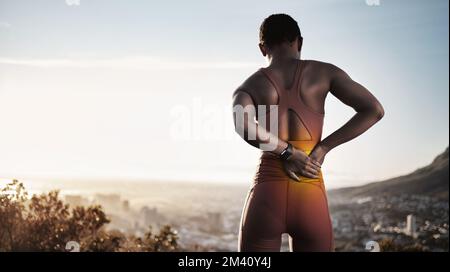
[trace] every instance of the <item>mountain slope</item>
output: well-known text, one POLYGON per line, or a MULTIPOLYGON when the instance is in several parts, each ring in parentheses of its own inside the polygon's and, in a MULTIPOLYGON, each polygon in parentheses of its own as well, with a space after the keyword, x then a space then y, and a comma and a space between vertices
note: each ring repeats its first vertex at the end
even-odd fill
POLYGON ((345 188, 333 190, 329 192, 330 196, 338 195, 341 197, 351 198, 378 195, 389 195, 410 194, 423 195, 441 198, 449 200, 449 151, 448 147, 445 151, 434 159, 432 163, 409 174, 384 181, 371 183, 363 186, 345 188))

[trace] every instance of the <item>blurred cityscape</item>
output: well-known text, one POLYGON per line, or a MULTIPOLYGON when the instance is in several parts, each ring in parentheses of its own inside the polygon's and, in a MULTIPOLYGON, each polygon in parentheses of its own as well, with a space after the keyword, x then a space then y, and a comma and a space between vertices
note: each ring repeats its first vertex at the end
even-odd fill
POLYGON ((421 251, 448 251, 449 247, 448 225, 449 205, 448 201, 440 200, 425 196, 411 195, 403 195, 394 197, 369 197, 347 201, 331 198, 330 204, 336 243, 336 251, 366 251, 365 245, 370 241, 376 241, 391 240, 401 248, 405 249, 421 251))
POLYGON ((178 184, 172 183, 156 183, 152 184, 137 184, 137 189, 147 196, 137 201, 142 203, 133 205, 133 200, 124 199, 118 194, 95 194, 87 196, 68 194, 64 196, 66 202, 71 205, 82 205, 101 204, 112 223, 107 225, 110 230, 119 230, 125 233, 141 236, 148 230, 149 226, 156 230, 166 224, 170 225, 178 232, 180 245, 184 250, 197 251, 237 251, 237 236, 240 217, 246 191, 244 186, 222 185, 212 185, 193 183, 182 183, 178 184), (153 199, 152 193, 156 194, 153 199))
MULTIPOLYGON (((77 195, 66 195, 65 200, 72 205, 102 204, 111 221, 107 228, 117 229, 129 234, 142 235, 151 225, 155 230, 165 224, 169 224, 177 230, 180 238, 180 246, 187 250, 212 251, 237 251, 237 238, 241 213, 246 191, 246 187, 226 185, 202 185, 194 184, 163 184, 145 185, 145 187, 156 187, 149 191, 158 192, 160 202, 153 202, 147 205, 135 206, 130 206, 130 200, 123 199, 117 194, 94 194, 91 198, 77 195)), ((417 195, 404 195, 393 197, 368 197, 348 200, 332 195, 329 200, 337 251, 367 251, 366 244, 370 241, 379 241, 390 239, 402 248, 415 247, 419 250, 430 251, 448 251, 449 247, 448 225, 449 221, 448 217, 449 211, 448 201, 417 195)), ((287 236, 283 236, 282 251, 289 251, 287 236)))
MULTIPOLYGON (((97 181, 93 187, 92 182, 78 181, 60 181, 53 183, 46 181, 41 184, 41 188, 34 182, 34 192, 48 192, 51 187, 60 189, 65 202, 73 207, 100 204, 111 222, 105 226, 109 232, 116 230, 129 235, 143 237, 150 229, 156 233, 165 225, 169 225, 178 233, 178 242, 180 250, 195 251, 237 251, 239 226, 244 202, 251 182, 247 185, 212 183, 120 181, 97 181)), ((336 251, 420 251, 449 251, 449 186, 448 149, 437 157, 432 163, 409 174, 384 181, 371 183, 363 186, 337 189, 327 192, 335 239, 336 251)), ((288 235, 284 233, 281 251, 289 251, 288 235)))

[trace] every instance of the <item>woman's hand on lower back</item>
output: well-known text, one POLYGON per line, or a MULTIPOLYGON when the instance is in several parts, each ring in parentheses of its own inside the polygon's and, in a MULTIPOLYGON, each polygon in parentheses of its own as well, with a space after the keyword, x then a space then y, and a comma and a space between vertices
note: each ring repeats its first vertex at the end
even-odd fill
POLYGON ((305 177, 314 179, 319 178, 320 167, 320 163, 315 160, 302 151, 294 148, 293 154, 287 160, 283 161, 283 166, 288 176, 295 180, 300 181, 298 175, 304 176, 305 177))

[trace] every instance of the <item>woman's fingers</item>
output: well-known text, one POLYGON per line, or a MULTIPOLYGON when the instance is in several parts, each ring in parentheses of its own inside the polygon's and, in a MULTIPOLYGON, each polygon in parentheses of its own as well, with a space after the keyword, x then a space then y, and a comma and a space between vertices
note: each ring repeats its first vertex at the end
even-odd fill
POLYGON ((308 175, 309 178, 317 178, 319 173, 320 173, 320 168, 316 165, 311 163, 307 164, 295 163, 295 168, 297 173, 299 172, 304 176, 308 175))
POLYGON ((319 171, 321 167, 320 163, 319 163, 315 160, 309 157, 307 157, 304 163, 306 165, 304 166, 309 166, 317 170, 318 171, 319 171))
POLYGON ((295 173, 295 168, 296 170, 295 164, 285 162, 284 164, 284 168, 287 175, 292 179, 298 181, 300 181, 300 179, 295 173))
POLYGON ((301 170, 301 175, 307 178, 313 179, 317 179, 318 177, 318 176, 308 171, 304 170, 302 172, 301 170))
POLYGON ((319 178, 319 172, 321 170, 317 170, 317 169, 312 167, 308 165, 302 169, 302 175, 304 175, 306 177, 315 179, 319 178))
POLYGON ((305 164, 305 168, 310 171, 319 172, 321 168, 319 167, 321 166, 318 166, 311 161, 306 165, 305 164))
POLYGON ((311 161, 314 165, 320 169, 321 168, 321 164, 317 161, 313 159, 311 159, 311 161))
POLYGON ((319 179, 320 177, 318 173, 315 173, 309 172, 313 177, 311 178, 315 179, 319 179))
POLYGON ((311 166, 306 166, 304 170, 315 175, 318 175, 319 174, 319 170, 318 169, 311 166))
POLYGON ((301 160, 297 159, 292 160, 284 164, 285 170, 288 176, 292 179, 297 180, 295 181, 300 181, 298 174, 306 178, 315 179, 321 178, 320 177, 321 166, 318 162, 311 158, 307 157, 307 158, 301 160))
POLYGON ((292 171, 287 171, 289 177, 297 181, 300 181, 300 178, 292 171))

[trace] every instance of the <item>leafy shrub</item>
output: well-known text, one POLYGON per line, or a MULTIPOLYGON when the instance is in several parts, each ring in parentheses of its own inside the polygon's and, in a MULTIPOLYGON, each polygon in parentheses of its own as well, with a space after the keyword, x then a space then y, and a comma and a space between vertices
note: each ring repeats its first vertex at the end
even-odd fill
POLYGON ((60 199, 58 191, 52 191, 46 194, 34 195, 29 198, 24 185, 15 179, 0 190, 0 251, 67 251, 66 244, 70 241, 78 242, 81 251, 178 251, 177 234, 169 225, 163 227, 158 234, 154 234, 151 229, 142 237, 129 236, 119 231, 108 231, 104 228, 110 221, 100 205, 95 205, 87 207, 77 206, 72 209, 60 199))

